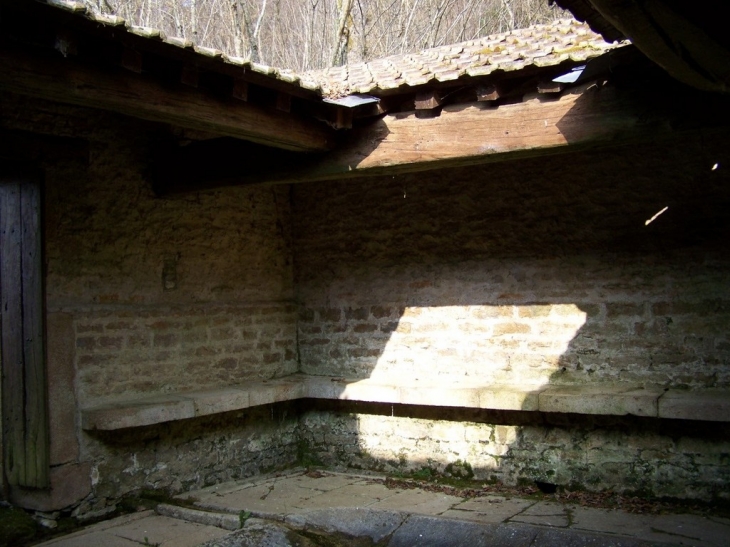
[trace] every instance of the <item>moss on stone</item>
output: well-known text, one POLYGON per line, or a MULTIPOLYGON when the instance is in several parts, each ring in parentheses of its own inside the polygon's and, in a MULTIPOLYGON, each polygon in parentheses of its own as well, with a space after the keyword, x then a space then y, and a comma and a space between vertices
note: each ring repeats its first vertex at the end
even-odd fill
POLYGON ((315 467, 324 467, 324 464, 306 440, 300 440, 297 445, 297 459, 298 465, 306 468, 315 467))
POLYGON ((15 547, 23 545, 35 538, 39 531, 38 525, 32 517, 22 510, 11 507, 0 507, 0 547, 15 547))

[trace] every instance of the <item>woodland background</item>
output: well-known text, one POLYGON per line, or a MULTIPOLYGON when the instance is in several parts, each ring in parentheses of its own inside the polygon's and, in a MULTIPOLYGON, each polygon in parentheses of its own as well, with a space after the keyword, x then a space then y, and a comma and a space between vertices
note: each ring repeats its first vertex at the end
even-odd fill
POLYGON ((545 0, 84 0, 88 7, 97 12, 119 15, 133 24, 162 30, 169 35, 186 38, 198 45, 210 47, 263 64, 300 71, 324 68, 400 54, 467 40, 571 16, 545 0))

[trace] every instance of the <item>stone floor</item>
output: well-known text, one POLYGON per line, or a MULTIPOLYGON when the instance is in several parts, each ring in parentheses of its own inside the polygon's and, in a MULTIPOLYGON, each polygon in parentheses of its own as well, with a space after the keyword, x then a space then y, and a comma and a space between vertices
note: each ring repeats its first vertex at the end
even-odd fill
POLYGON ((307 473, 296 471, 284 475, 221 484, 184 494, 180 498, 195 502, 191 508, 161 505, 157 509, 117 518, 42 544, 49 547, 79 547, 93 545, 108 547, 129 547, 143 545, 194 547, 201 545, 256 545, 237 538, 244 532, 230 532, 244 523, 244 527, 262 527, 261 518, 299 528, 313 527, 357 535, 370 535, 375 542, 389 537, 388 545, 449 545, 462 543, 456 537, 481 538, 477 545, 672 545, 721 547, 730 545, 730 519, 686 514, 647 515, 522 498, 493 495, 468 499, 417 488, 402 489, 386 487, 382 477, 326 472, 307 473), (497 540, 495 534, 510 532, 512 540, 497 540))

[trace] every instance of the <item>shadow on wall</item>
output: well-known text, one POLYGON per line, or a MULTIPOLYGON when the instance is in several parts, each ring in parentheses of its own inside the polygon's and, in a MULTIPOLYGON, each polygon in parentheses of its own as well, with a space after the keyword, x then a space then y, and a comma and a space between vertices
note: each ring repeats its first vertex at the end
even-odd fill
MULTIPOLYGON (((700 137, 674 146, 660 143, 370 181, 345 184, 304 185, 294 188, 295 257, 300 315, 299 339, 302 371, 310 374, 381 380, 407 387, 413 381, 450 385, 622 383, 671 387, 730 387, 730 291, 727 246, 730 227, 725 211, 729 202, 727 135, 708 144, 700 137)), ((382 409, 380 405, 322 404, 303 418, 303 432, 315 456, 334 464, 414 471, 421 467, 454 474, 455 466, 481 479, 495 478, 510 483, 525 479, 596 489, 634 490, 681 497, 713 497, 730 481, 724 460, 730 447, 712 428, 670 424, 661 420, 398 406, 382 409)))

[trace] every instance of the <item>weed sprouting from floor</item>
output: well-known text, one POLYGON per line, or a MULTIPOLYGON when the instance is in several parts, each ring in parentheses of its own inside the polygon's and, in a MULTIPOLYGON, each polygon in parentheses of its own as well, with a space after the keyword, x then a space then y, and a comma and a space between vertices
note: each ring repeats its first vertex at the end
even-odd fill
POLYGON ((240 528, 243 528, 246 522, 252 515, 251 511, 247 511, 243 510, 239 512, 239 522, 240 528))

